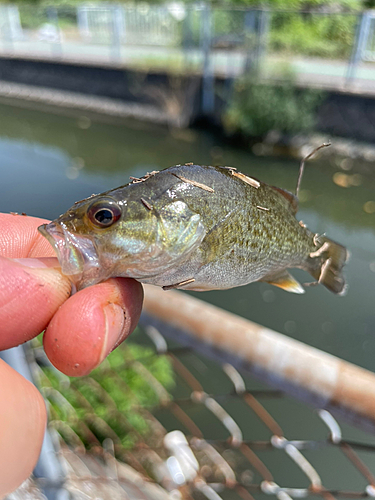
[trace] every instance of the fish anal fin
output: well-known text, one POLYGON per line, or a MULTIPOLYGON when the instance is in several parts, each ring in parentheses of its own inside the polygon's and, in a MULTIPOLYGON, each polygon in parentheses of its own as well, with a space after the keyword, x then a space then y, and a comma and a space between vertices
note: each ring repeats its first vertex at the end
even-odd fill
POLYGON ((301 284, 287 271, 283 269, 283 271, 277 273, 266 277, 261 280, 292 293, 301 294, 305 293, 305 291, 301 284))
POLYGON ((298 210, 298 199, 294 194, 287 190, 273 186, 271 186, 274 190, 281 194, 288 202, 293 213, 294 214, 296 214, 298 210))

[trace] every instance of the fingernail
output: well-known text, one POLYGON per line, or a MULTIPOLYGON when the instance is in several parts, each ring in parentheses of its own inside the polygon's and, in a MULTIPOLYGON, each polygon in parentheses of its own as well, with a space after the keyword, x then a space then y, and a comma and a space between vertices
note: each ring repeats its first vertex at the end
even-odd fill
POLYGON ((9 260, 29 269, 29 271, 23 270, 21 271, 33 276, 37 282, 43 283, 44 286, 48 285, 50 290, 51 290, 56 298, 60 298, 63 297, 65 301, 72 293, 72 284, 69 277, 63 275, 57 258, 53 257, 45 257, 43 258, 32 258, 10 259, 9 260))
POLYGON ((106 305, 103 311, 105 318, 105 338, 100 358, 100 362, 112 351, 122 336, 125 323, 125 314, 123 309, 119 305, 112 303, 106 305))
POLYGON ((34 258, 28 258, 12 259, 13 261, 18 263, 26 267, 33 268, 48 268, 60 266, 59 265, 57 258, 53 257, 46 257, 38 259, 34 258))

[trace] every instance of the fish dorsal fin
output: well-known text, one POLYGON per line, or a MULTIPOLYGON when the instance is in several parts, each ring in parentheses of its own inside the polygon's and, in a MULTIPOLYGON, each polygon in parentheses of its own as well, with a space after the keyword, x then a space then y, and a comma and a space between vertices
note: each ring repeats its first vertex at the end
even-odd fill
POLYGON ((301 294, 306 293, 304 289, 298 281, 286 270, 282 270, 281 272, 278 272, 272 275, 269 275, 261 280, 268 283, 281 288, 289 292, 294 293, 301 294))
POLYGON ((292 209, 293 214, 296 214, 298 210, 298 199, 294 194, 287 190, 278 187, 272 186, 271 186, 274 190, 278 192, 286 199, 289 204, 291 211, 292 209))

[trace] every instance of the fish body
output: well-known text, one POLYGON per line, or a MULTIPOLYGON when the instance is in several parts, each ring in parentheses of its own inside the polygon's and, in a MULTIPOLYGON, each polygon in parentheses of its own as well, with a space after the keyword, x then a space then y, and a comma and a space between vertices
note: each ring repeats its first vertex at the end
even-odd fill
POLYGON ((80 288, 114 277, 130 277, 142 282, 169 288, 181 288, 199 291, 215 289, 226 289, 261 280, 269 282, 293 292, 302 293, 303 289, 288 272, 288 268, 302 268, 333 292, 341 293, 345 286, 341 271, 348 255, 345 248, 325 237, 318 237, 295 218, 299 202, 293 194, 244 175, 232 168, 188 164, 172 167, 134 180, 129 184, 78 202, 55 221, 39 228, 56 250, 63 271, 80 288))

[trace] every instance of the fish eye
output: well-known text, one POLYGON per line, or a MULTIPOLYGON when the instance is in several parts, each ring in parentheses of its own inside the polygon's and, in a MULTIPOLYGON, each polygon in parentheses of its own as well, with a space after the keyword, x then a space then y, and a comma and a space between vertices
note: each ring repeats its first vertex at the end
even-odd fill
POLYGON ((109 227, 119 220, 121 216, 121 209, 114 200, 108 199, 96 201, 88 208, 87 215, 91 223, 95 226, 101 228, 105 228, 109 227))

